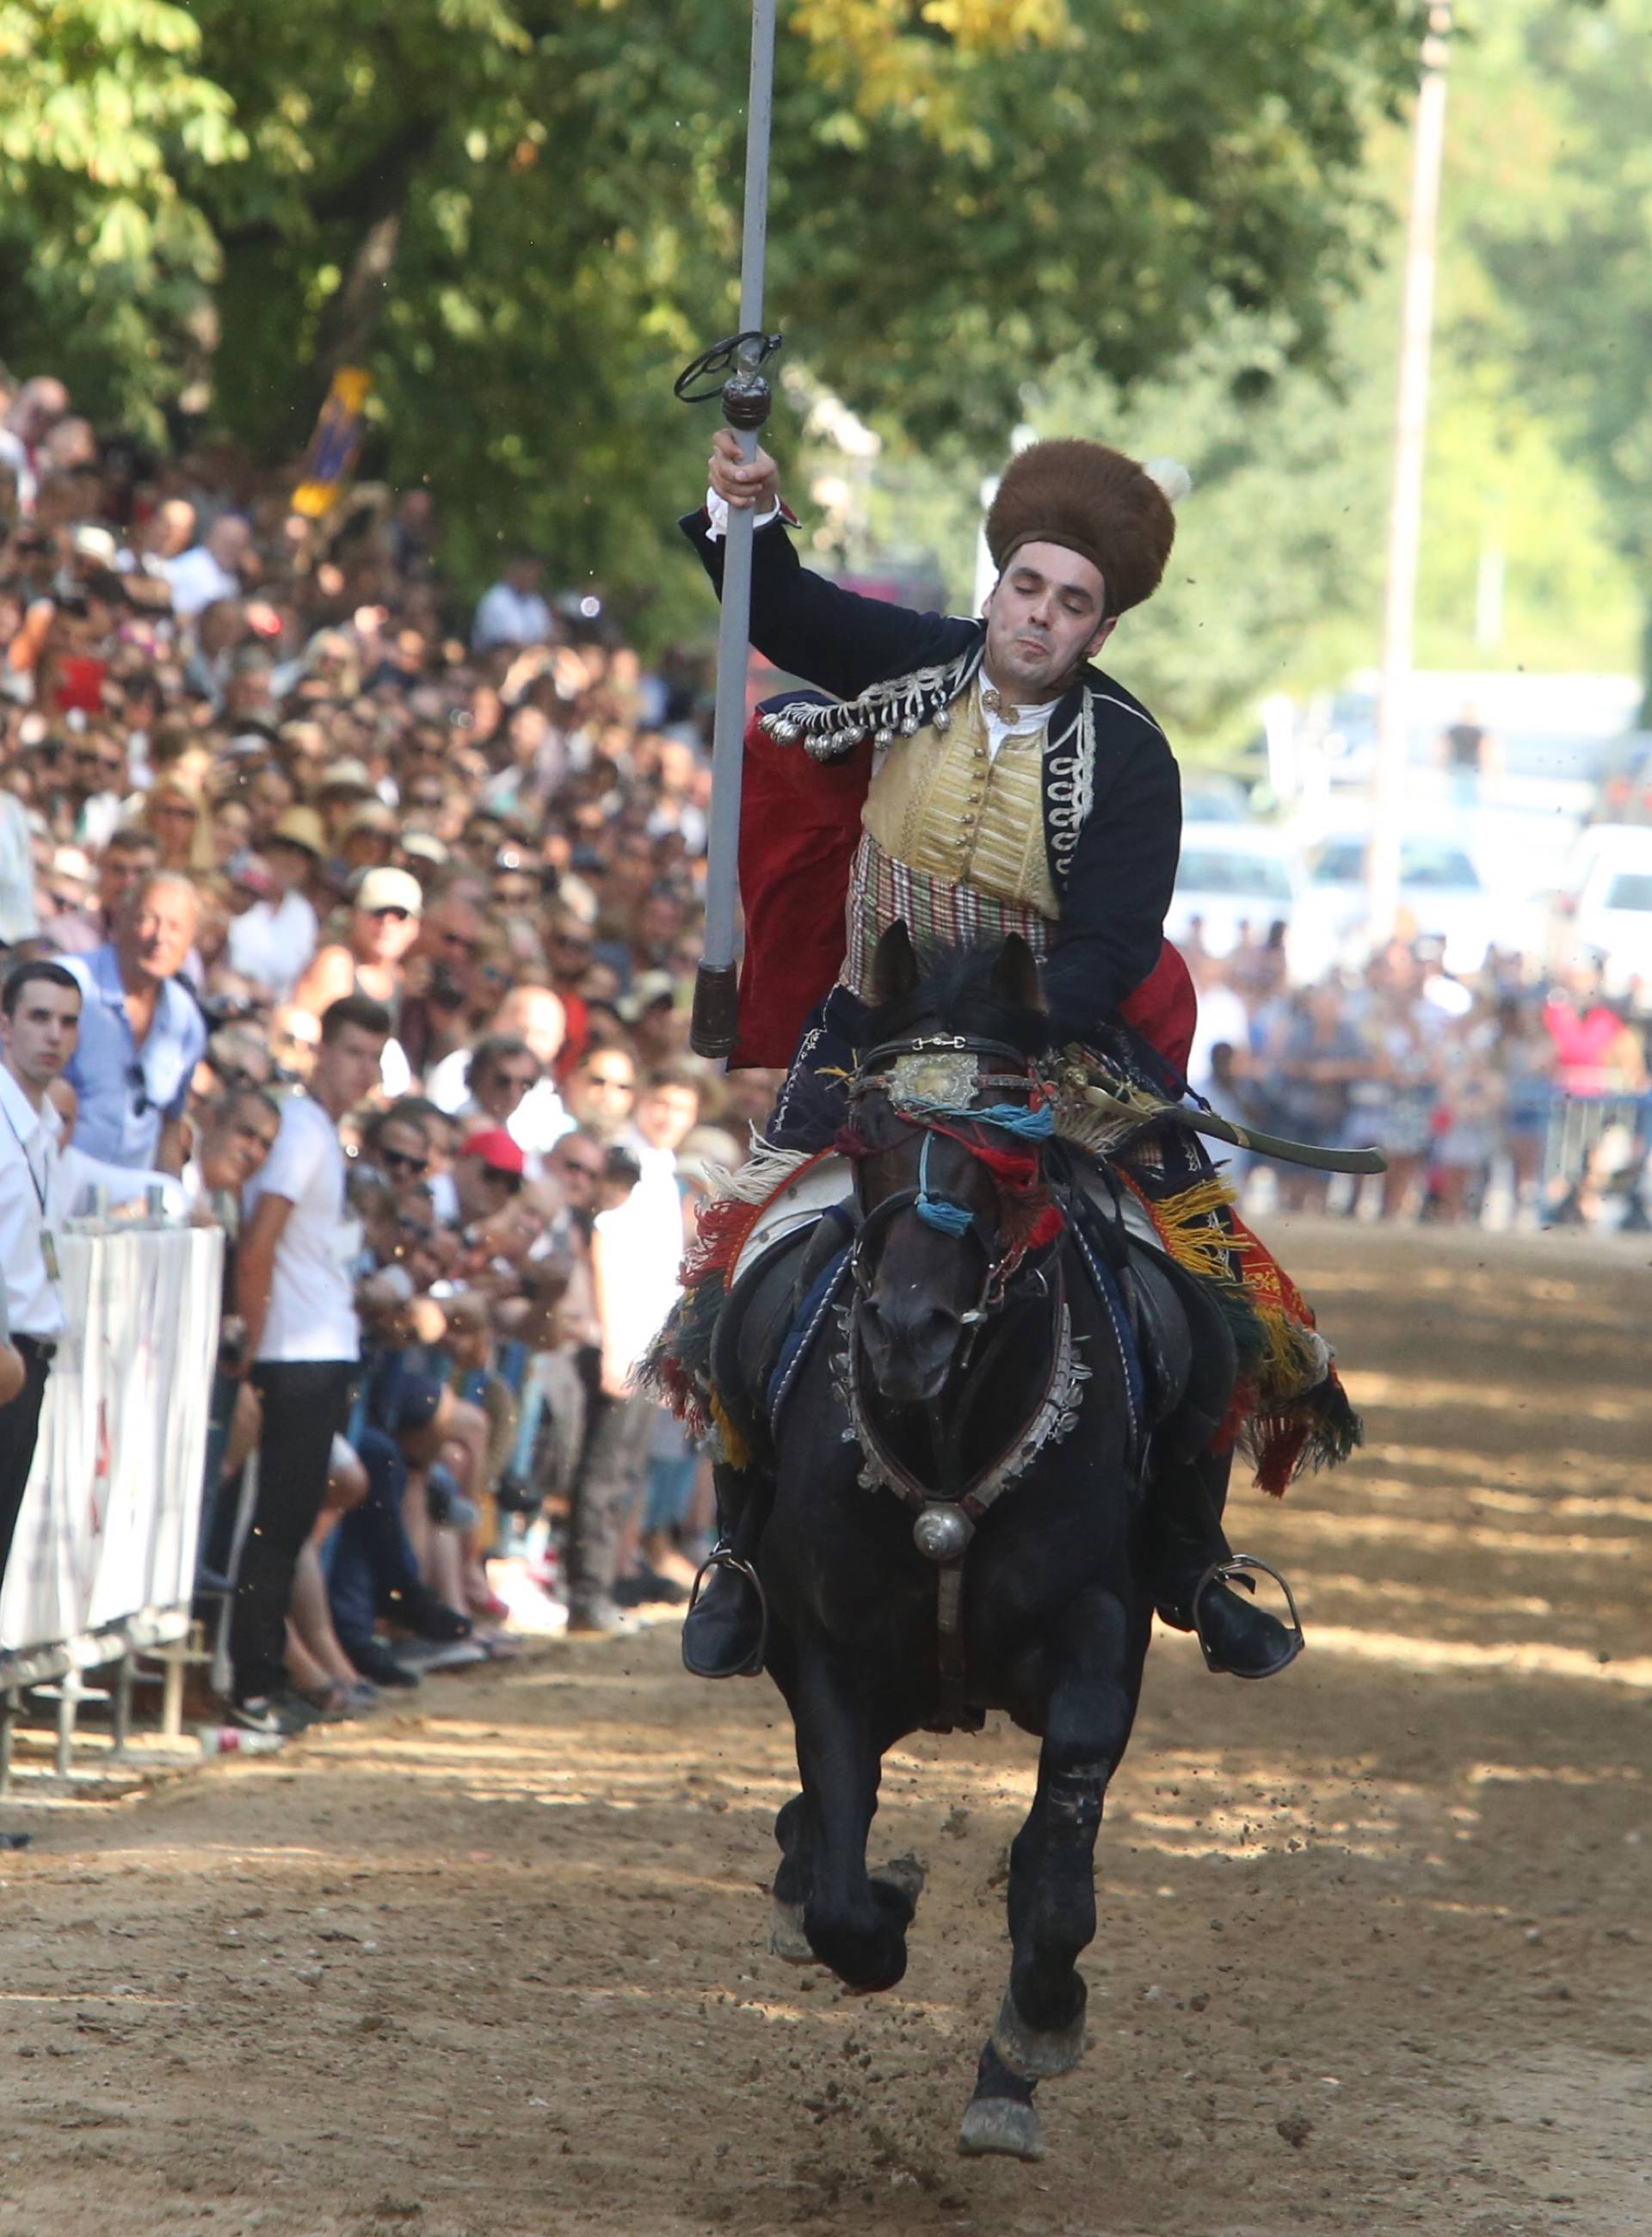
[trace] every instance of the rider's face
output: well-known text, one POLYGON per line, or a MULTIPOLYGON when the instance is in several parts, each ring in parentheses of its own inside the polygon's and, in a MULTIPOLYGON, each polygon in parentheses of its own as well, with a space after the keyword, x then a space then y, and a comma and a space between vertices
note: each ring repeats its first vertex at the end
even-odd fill
POLYGON ((1106 617, 1103 577, 1092 562, 1061 545, 1035 541, 1016 551, 987 600, 985 665, 990 681, 1020 703, 1054 696, 1110 634, 1115 622, 1106 617))

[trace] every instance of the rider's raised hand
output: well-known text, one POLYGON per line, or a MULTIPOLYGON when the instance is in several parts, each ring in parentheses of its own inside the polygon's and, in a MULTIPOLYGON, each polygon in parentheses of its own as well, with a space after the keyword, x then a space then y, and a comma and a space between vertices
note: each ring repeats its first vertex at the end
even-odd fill
POLYGON ((719 429, 713 438, 708 472, 710 489, 737 511, 755 507, 759 514, 773 511, 779 502, 777 467, 774 459, 759 446, 754 460, 748 464, 742 457, 737 439, 730 429, 719 429))

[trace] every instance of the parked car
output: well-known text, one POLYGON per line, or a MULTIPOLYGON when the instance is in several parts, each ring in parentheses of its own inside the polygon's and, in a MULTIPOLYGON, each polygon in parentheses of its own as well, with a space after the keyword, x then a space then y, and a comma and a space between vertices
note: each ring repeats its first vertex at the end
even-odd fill
POLYGON ((1635 978, 1652 985, 1652 825, 1596 824, 1583 832, 1563 874, 1558 902, 1566 927, 1562 942, 1576 956, 1598 956, 1609 991, 1622 993, 1635 978))
MULTIPOLYGON (((1467 849, 1452 840, 1418 836, 1402 842, 1399 901, 1415 934, 1440 940, 1447 970, 1467 973, 1479 969, 1490 946, 1525 947, 1531 934, 1520 907, 1488 891, 1467 849)), ((1368 835, 1349 834, 1326 838, 1310 856, 1306 885, 1297 913, 1292 946, 1293 967, 1300 976, 1314 977, 1334 962, 1358 962, 1368 950, 1368 835)))
POLYGON ((1260 826, 1223 823, 1195 823, 1185 827, 1180 867, 1166 930, 1172 940, 1184 940, 1197 927, 1207 954, 1226 955, 1238 943, 1241 927, 1247 924, 1259 943, 1276 921, 1292 923, 1299 890, 1299 874, 1294 852, 1279 833, 1260 826))

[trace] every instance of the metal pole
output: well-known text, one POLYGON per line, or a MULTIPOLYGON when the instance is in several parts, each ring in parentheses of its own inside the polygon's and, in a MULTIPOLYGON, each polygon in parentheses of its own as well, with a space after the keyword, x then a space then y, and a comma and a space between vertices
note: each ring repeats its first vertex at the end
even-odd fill
MULTIPOLYGON (((730 508, 727 522, 720 619, 713 748, 713 787, 709 821, 704 950, 695 992, 691 1045, 702 1055, 727 1057, 737 1042, 737 981, 734 959, 738 851, 746 709, 753 521, 752 511, 730 508)), ((776 0, 754 0, 746 146, 740 319, 742 330, 755 332, 763 321, 776 0)), ((743 457, 749 462, 756 456, 760 425, 743 426, 732 420, 743 457)))
POLYGON ((1423 70, 1415 118, 1400 341, 1400 359, 1391 484, 1381 676, 1378 704, 1377 752, 1368 874, 1369 927, 1373 948, 1391 937, 1398 913, 1402 843, 1409 759, 1411 691, 1437 268, 1437 237, 1446 115, 1449 44, 1452 24, 1451 0, 1435 0, 1422 50, 1423 70))

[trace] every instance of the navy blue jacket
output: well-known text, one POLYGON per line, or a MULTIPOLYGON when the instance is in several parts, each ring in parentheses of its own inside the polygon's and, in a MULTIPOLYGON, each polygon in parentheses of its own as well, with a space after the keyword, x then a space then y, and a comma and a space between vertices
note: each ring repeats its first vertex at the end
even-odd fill
MULTIPOLYGON (((1153 971, 1159 959, 1180 852, 1180 793, 1177 764, 1161 729, 1133 695, 1098 669, 1087 667, 1052 714, 1045 749, 1044 832, 1061 914, 1042 976, 1057 1039, 1085 1039, 1153 971), (1094 757, 1074 779, 1074 759, 1087 702, 1094 757)), ((802 566, 783 521, 776 520, 754 537, 750 637, 766 659, 843 701, 853 701, 871 686, 968 656, 984 639, 983 622, 907 610, 843 590, 802 566)), ((709 537, 704 508, 680 524, 720 591, 724 544, 709 537)))

